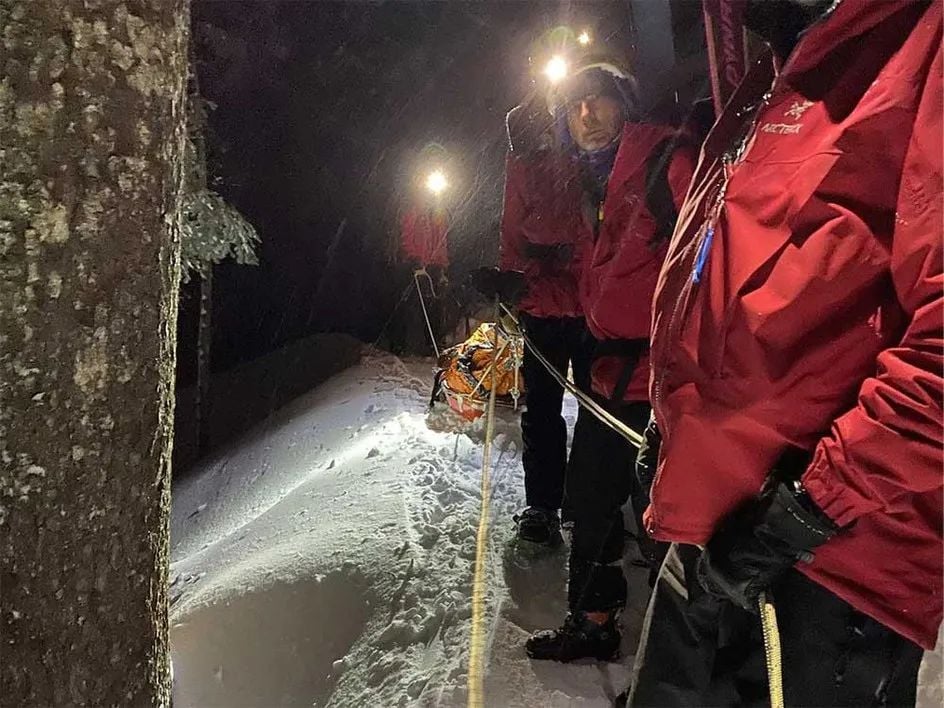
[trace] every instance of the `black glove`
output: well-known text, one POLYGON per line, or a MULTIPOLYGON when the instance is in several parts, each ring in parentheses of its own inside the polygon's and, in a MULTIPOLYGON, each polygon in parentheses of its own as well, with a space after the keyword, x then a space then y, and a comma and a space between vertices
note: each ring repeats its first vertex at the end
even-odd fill
POLYGON ((428 265, 426 270, 438 294, 441 294, 441 291, 445 290, 448 285, 448 278, 445 270, 442 266, 436 265, 428 265))
POLYGON ((731 601, 747 610, 757 611, 757 597, 799 561, 812 561, 813 550, 834 536, 840 529, 816 507, 803 488, 792 482, 778 482, 737 510, 724 521, 706 546, 699 560, 697 571, 699 582, 707 592, 731 601))
POLYGON ((542 148, 543 138, 552 125, 553 118, 548 112, 543 98, 534 93, 531 99, 511 109, 506 116, 506 126, 509 150, 517 156, 527 156, 535 153, 542 148))
POLYGON ((655 476, 662 442, 662 438, 654 416, 651 416, 643 435, 643 441, 637 452, 635 467, 635 471, 638 483, 647 500, 650 498, 651 489, 655 476))
POLYGON ((651 488, 656 473, 662 439, 656 424, 654 416, 650 416, 649 422, 643 433, 643 441, 637 453, 635 464, 635 472, 637 480, 637 487, 630 497, 637 526, 636 540, 642 557, 650 567, 650 587, 654 586, 657 573, 667 549, 667 544, 657 542, 648 535, 643 523, 643 514, 651 500, 651 488))
POLYGON ((497 297, 507 305, 515 305, 527 294, 527 286, 523 273, 516 271, 502 271, 497 268, 488 266, 475 269, 470 275, 470 279, 474 287, 483 295, 490 298, 497 297))
POLYGON ((564 243, 549 245, 534 244, 530 242, 526 242, 523 251, 525 256, 528 258, 550 262, 565 263, 569 262, 573 256, 574 247, 572 243, 564 243))

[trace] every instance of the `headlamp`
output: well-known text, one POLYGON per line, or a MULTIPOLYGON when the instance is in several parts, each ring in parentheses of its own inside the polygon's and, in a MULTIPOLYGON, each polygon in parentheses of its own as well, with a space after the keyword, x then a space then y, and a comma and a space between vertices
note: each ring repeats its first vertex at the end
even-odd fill
POLYGON ((547 63, 544 69, 544 73, 548 80, 553 84, 557 84, 567 76, 569 67, 565 59, 559 55, 554 55, 547 63))
POLYGON ((438 195, 440 194, 448 188, 448 181, 443 171, 437 168, 428 175, 425 182, 426 186, 433 194, 438 195))

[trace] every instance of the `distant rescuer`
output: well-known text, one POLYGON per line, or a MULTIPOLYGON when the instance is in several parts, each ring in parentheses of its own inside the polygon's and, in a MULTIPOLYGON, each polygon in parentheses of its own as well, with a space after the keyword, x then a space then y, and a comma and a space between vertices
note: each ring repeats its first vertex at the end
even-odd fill
POLYGON ((434 284, 438 285, 442 283, 449 265, 447 239, 449 227, 447 210, 438 200, 429 204, 415 203, 405 213, 401 222, 401 256, 403 261, 415 269, 425 269, 429 274, 434 284))
POLYGON ((640 644, 628 703, 633 706, 767 705, 767 681, 757 602, 763 591, 778 613, 786 706, 914 705, 921 649, 934 647, 942 617, 942 365, 944 361, 942 245, 942 101, 941 2, 794 0, 776 3, 750 0, 746 23, 768 41, 774 53, 755 64, 709 136, 656 289, 652 338, 652 400, 663 443, 645 523, 654 538, 675 542, 662 568, 640 644))
MULTIPOLYGON (((579 215, 577 240, 581 261, 580 300, 588 328, 595 341, 591 369, 591 395, 614 415, 640 433, 650 416, 648 351, 652 296, 671 233, 692 173, 695 155, 674 128, 643 117, 634 92, 634 81, 615 59, 599 52, 582 58, 558 91, 558 115, 572 149, 572 159, 580 183, 572 206, 579 215)), ((565 661, 587 658, 606 660, 617 657, 621 638, 617 619, 627 600, 627 585, 621 569, 625 535, 621 507, 633 495, 637 513, 641 515, 634 473, 635 450, 628 441, 591 415, 582 415, 577 420, 566 479, 564 509, 573 522, 569 563, 568 614, 560 628, 535 632, 526 643, 530 658, 565 661)))
POLYGON ((449 229, 448 213, 438 194, 423 194, 422 198, 416 198, 402 216, 398 257, 405 286, 424 289, 398 309, 391 324, 391 346, 395 353, 430 354, 433 349, 423 316, 423 305, 428 312, 432 334, 438 342, 442 334, 444 316, 441 296, 448 284, 446 275, 449 264, 447 236, 449 229), (426 273, 417 278, 416 272, 426 273), (418 297, 423 297, 423 303, 419 303, 418 297))

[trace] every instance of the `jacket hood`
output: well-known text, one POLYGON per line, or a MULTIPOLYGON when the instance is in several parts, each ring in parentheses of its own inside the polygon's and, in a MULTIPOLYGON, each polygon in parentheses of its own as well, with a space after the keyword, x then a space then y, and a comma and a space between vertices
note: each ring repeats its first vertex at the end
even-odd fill
POLYGON ((902 11, 913 12, 916 4, 926 6, 930 2, 900 2, 896 0, 837 0, 801 33, 796 47, 784 65, 784 73, 791 75, 807 73, 822 64, 832 52, 867 33, 889 17, 902 11))

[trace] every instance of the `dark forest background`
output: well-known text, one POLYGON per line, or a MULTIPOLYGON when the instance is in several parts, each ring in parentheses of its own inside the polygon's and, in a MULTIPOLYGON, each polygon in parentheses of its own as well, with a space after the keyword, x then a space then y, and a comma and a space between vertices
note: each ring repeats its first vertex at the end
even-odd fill
MULTIPOLYGON (((610 1, 592 2, 343 2, 260 0, 194 0, 192 14, 192 55, 202 95, 211 104, 206 139, 210 185, 246 216, 260 234, 259 266, 240 266, 227 261, 215 267, 212 369, 221 371, 316 332, 345 332, 370 343, 379 336, 406 284, 392 278, 391 259, 397 247, 399 217, 420 169, 423 146, 437 142, 447 150, 453 189, 449 196, 453 224, 449 239, 453 278, 496 258, 505 148, 504 115, 530 87, 528 58, 536 38, 556 25, 591 26, 602 34, 620 34, 633 56, 640 13, 647 2, 610 1)), ((671 36, 678 65, 704 65, 700 2, 673 2, 671 36)), ((192 382, 195 361, 196 301, 192 286, 185 289, 180 320, 179 354, 181 386, 192 382)), ((681 94, 698 92, 704 72, 691 69, 681 94)), ((669 87, 666 95, 674 101, 679 89, 669 87)))

